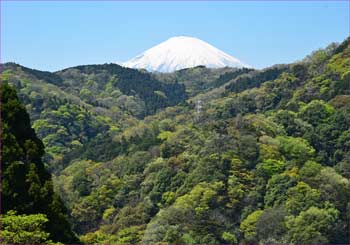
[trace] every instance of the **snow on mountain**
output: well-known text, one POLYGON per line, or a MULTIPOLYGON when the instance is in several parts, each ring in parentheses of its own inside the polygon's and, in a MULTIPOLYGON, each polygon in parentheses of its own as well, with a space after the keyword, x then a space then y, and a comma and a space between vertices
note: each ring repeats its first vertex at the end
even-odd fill
POLYGON ((171 72, 182 69, 202 65, 209 68, 234 67, 240 68, 243 67, 251 67, 243 63, 239 60, 229 55, 209 44, 199 39, 193 37, 177 36, 178 37, 173 37, 147 50, 141 54, 122 64, 123 66, 132 68, 143 69, 150 71, 167 72, 171 72))

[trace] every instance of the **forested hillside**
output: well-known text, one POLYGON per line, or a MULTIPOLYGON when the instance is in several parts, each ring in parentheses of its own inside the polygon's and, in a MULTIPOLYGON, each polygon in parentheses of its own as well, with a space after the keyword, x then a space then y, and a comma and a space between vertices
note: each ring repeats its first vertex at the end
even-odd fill
POLYGON ((339 45, 333 44, 322 50, 315 51, 300 62, 275 66, 261 70, 228 68, 213 70, 202 67, 196 67, 169 74, 151 74, 114 65, 80 66, 53 73, 46 73, 11 64, 6 64, 2 77, 16 88, 32 119, 33 127, 48 149, 44 160, 54 175, 54 185, 68 210, 73 230, 79 235, 82 242, 92 244, 165 243, 197 244, 202 243, 292 243, 296 244, 349 243, 350 191, 350 47, 349 38, 339 45), (198 98, 202 100, 203 109, 196 108, 198 98))
POLYGON ((6 83, 1 84, 1 148, 1 201, 2 227, 0 237, 1 243, 50 243, 54 242, 73 243, 77 243, 78 239, 71 230, 71 226, 68 221, 65 207, 57 193, 53 193, 53 188, 51 176, 46 170, 41 158, 44 153, 44 146, 31 127, 29 117, 24 107, 19 101, 15 90, 6 83))
POLYGON ((175 81, 161 82, 151 78, 150 74, 131 69, 121 67, 117 65, 102 65, 80 66, 53 73, 29 69, 13 63, 6 63, 3 68, 2 77, 3 81, 7 81, 17 89, 20 98, 31 116, 33 127, 46 146, 45 160, 49 165, 50 170, 56 172, 65 167, 68 162, 70 152, 83 149, 84 144, 93 139, 102 139, 112 136, 126 128, 135 125, 138 120, 163 108, 183 102, 186 98, 185 87, 175 81))

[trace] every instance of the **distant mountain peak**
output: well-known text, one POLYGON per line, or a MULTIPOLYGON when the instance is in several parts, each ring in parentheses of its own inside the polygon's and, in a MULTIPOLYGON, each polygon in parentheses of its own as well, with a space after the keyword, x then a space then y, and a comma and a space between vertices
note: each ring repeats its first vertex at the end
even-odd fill
POLYGON ((231 56, 209 44, 197 38, 185 36, 175 36, 147 50, 141 54, 122 64, 123 66, 140 69, 146 69, 149 71, 168 72, 172 72, 177 70, 199 66, 205 66, 209 68, 234 67, 240 68, 245 67, 250 67, 239 60, 231 56))

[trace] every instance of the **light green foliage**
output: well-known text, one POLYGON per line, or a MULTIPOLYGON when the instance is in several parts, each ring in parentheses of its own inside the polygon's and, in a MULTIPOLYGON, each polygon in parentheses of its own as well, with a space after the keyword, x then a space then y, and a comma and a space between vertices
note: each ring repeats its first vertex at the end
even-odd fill
POLYGON ((196 240, 190 235, 191 234, 185 233, 181 238, 184 243, 187 244, 196 244, 196 240))
POLYGON ((175 203, 173 207, 180 208, 194 210, 197 215, 201 215, 210 210, 210 208, 220 203, 221 197, 217 195, 224 187, 222 182, 216 182, 211 184, 205 183, 201 183, 195 186, 189 194, 183 196, 178 198, 175 203))
POLYGON ((282 160, 282 156, 279 149, 279 141, 276 139, 269 136, 264 135, 259 138, 259 156, 261 160, 275 159, 282 160))
POLYGON ((241 201, 247 193, 250 189, 251 191, 252 186, 251 186, 254 175, 246 169, 243 165, 242 161, 238 158, 234 157, 231 162, 231 167, 230 174, 228 178, 228 191, 229 203, 225 204, 229 207, 236 207, 241 201))
POLYGON ((268 118, 262 114, 251 114, 246 116, 243 120, 245 120, 250 126, 252 131, 254 131, 259 135, 265 135, 274 136, 278 135, 283 134, 283 130, 280 125, 279 125, 271 120, 271 118, 268 118))
POLYGON ((166 140, 173 136, 173 133, 169 131, 164 131, 160 133, 157 138, 159 138, 161 140, 166 140))
POLYGON ((285 156, 287 160, 290 160, 294 162, 299 166, 314 156, 315 151, 312 146, 308 143, 308 141, 302 138, 298 138, 282 136, 278 136, 277 139, 280 143, 280 149, 281 153, 285 156))
POLYGON ((42 214, 23 215, 19 215, 14 211, 9 211, 1 217, 2 228, 1 235, 2 242, 5 244, 41 244, 48 244, 53 242, 49 238, 50 235, 44 229, 45 224, 48 222, 46 215, 42 214))
POLYGON ((296 215, 302 211, 304 211, 313 206, 317 207, 318 206, 320 205, 320 192, 316 189, 312 189, 310 186, 303 182, 298 182, 298 184, 294 187, 290 188, 287 192, 288 199, 287 199, 286 203, 286 207, 287 211, 294 215, 296 215))
POLYGON ((142 239, 144 232, 144 227, 142 226, 133 226, 126 228, 119 231, 118 232, 116 236, 117 236, 117 241, 115 241, 119 244, 131 244, 140 243, 142 239))
POLYGON ((312 161, 307 161, 304 165, 300 170, 299 173, 302 179, 306 181, 309 180, 313 181, 315 180, 314 177, 318 175, 321 171, 322 169, 322 165, 316 162, 312 161))
POLYGON ((329 243, 328 237, 330 237, 334 228, 334 224, 338 217, 339 213, 335 208, 320 209, 316 207, 311 207, 307 210, 302 212, 296 217, 292 216, 288 217, 286 223, 288 230, 288 234, 289 238, 292 243, 304 244, 317 243, 329 243))
POLYGON ((79 95, 83 100, 90 101, 88 100, 92 99, 92 92, 89 90, 85 88, 84 87, 81 91, 80 89, 79 95))
POLYGON ((168 208, 160 211, 157 215, 148 225, 143 238, 142 242, 149 243, 156 243, 160 242, 171 243, 181 243, 186 242, 193 243, 210 242, 214 242, 209 231, 202 230, 200 237, 195 231, 205 222, 206 223, 220 222, 214 218, 209 218, 213 208, 220 207, 223 198, 220 195, 224 187, 222 182, 215 182, 213 183, 200 183, 193 188, 189 193, 176 199, 175 203, 168 208), (193 234, 194 231, 196 235, 193 234))
POLYGON ((101 231, 97 231, 93 232, 87 233, 84 235, 80 236, 80 239, 82 243, 87 244, 105 244, 110 243, 116 239, 114 235, 112 235, 105 233, 101 231))
POLYGON ((323 101, 319 100, 313 100, 308 104, 304 106, 302 106, 299 113, 301 118, 309 123, 313 125, 317 125, 318 124, 326 121, 329 117, 335 113, 335 111, 333 107, 323 101))
POLYGON ((332 57, 327 65, 328 72, 344 74, 350 71, 350 50, 349 46, 347 46, 344 51, 337 54, 332 57))
POLYGON ((114 215, 116 211, 114 207, 109 207, 111 208, 107 208, 104 212, 102 217, 104 222, 109 223, 112 221, 113 215, 114 215))
POLYGON ((263 211, 261 210, 257 210, 255 211, 249 215, 248 215, 246 219, 242 221, 242 222, 240 225, 240 230, 244 236, 244 240, 248 243, 253 243, 257 242, 257 237, 256 226, 259 218, 263 213, 263 211))
POLYGON ((235 235, 229 232, 224 232, 222 235, 222 239, 228 244, 236 244, 238 240, 237 239, 235 235))
POLYGON ((267 178, 268 178, 274 175, 274 174, 281 173, 283 170, 286 164, 282 161, 273 159, 268 159, 266 160, 265 160, 260 164, 257 165, 257 171, 261 173, 263 176, 267 176, 267 178))
POLYGON ((290 175, 286 173, 281 173, 283 174, 277 174, 272 176, 270 180, 268 182, 266 188, 266 193, 264 198, 265 206, 268 207, 275 207, 280 205, 283 204, 287 197, 286 196, 288 189, 296 184, 296 178, 292 175, 290 175))
POLYGON ((165 192, 162 196, 162 203, 163 203, 168 206, 169 205, 173 203, 175 199, 175 193, 173 192, 165 192))
POLYGON ((299 137, 304 135, 304 134, 310 130, 312 130, 312 128, 310 124, 298 118, 298 114, 296 112, 287 110, 278 110, 273 116, 275 121, 282 125, 289 136, 295 136, 299 137))

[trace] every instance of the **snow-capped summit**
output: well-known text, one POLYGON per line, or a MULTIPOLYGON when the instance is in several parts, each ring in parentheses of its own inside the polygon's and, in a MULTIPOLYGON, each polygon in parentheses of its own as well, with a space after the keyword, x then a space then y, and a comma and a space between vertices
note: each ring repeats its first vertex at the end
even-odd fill
POLYGON ((171 72, 182 69, 202 65, 210 68, 231 67, 235 67, 239 68, 244 67, 251 67, 243 63, 239 60, 229 55, 209 44, 197 38, 184 36, 177 36, 169 39, 147 50, 141 54, 122 64, 124 66, 132 68, 145 69, 149 71, 167 72, 171 72))

